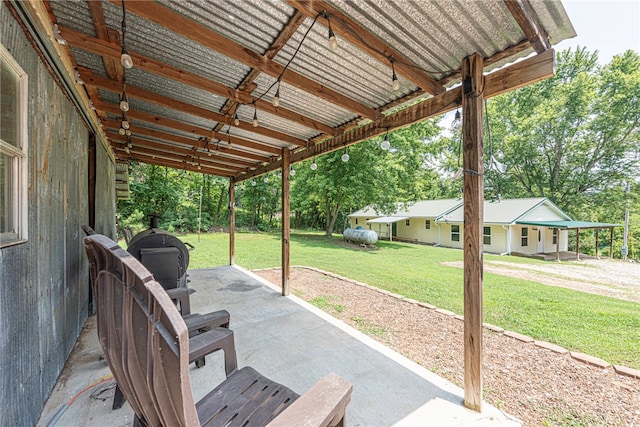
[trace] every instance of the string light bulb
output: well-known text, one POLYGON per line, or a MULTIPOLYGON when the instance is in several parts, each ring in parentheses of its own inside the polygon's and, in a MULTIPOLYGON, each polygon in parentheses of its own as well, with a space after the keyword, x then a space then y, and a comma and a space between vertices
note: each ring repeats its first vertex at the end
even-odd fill
POLYGON ((252 123, 253 127, 258 127, 259 123, 257 115, 257 108, 254 102, 254 115, 252 123))
POLYGON ((133 61, 127 50, 123 47, 122 49, 121 58, 121 65, 127 69, 131 69, 133 66, 133 61))
POLYGON ((350 157, 348 153, 348 150, 346 146, 345 149, 345 150, 342 156, 341 155, 341 160, 346 163, 347 162, 349 161, 350 157))
POLYGON ((128 141, 127 146, 130 150, 132 148, 132 144, 133 143, 129 142, 128 141))
POLYGON ((131 134, 132 134, 130 129, 126 129, 125 131, 125 135, 127 136, 131 136, 131 134))
POLYGON ((455 114, 454 119, 451 124, 452 129, 457 130, 461 128, 462 123, 461 114, 459 110, 457 109, 455 114))
POLYGON ((394 60, 391 56, 390 60, 392 68, 392 90, 395 91, 399 90, 400 86, 400 83, 397 76, 394 63, 395 63, 395 58, 394 60))
POLYGON ((380 148, 385 151, 389 150, 389 149, 391 145, 389 139, 389 131, 388 128, 384 139, 382 142, 381 141, 380 148))
POLYGON ((127 117, 123 117, 122 124, 121 122, 121 127, 126 130, 129 129, 130 129, 130 124, 126 118, 127 117))
POLYGON ((269 182, 269 180, 268 176, 265 176, 264 178, 264 182, 267 183, 269 182))
POLYGON ((124 112, 128 112, 129 110, 129 106, 128 99, 125 92, 123 92, 120 99, 120 105, 119 103, 120 109, 124 112))
POLYGON ((314 158, 313 162, 310 167, 311 170, 313 171, 317 170, 318 165, 317 164, 315 158, 314 158))
POLYGON ((252 180, 251 184, 254 188, 257 184, 257 183, 255 179, 253 180, 252 180))
POLYGON ((280 80, 278 80, 278 86, 275 95, 272 100, 273 106, 277 108, 280 104, 280 80))
POLYGON ((124 128, 120 127, 118 131, 120 135, 124 136, 126 131, 124 128))
POLYGON ((239 126, 240 125, 240 121, 238 117, 237 113, 238 112, 234 113, 233 118, 233 123, 235 126, 239 126))
POLYGON ((328 26, 328 42, 329 48, 334 52, 337 48, 338 44, 337 39, 334 32, 333 32, 330 21, 330 17, 328 14, 324 14, 327 20, 328 26))
POLYGON ((296 172, 294 168, 293 167, 292 165, 290 168, 290 176, 295 176, 296 172))

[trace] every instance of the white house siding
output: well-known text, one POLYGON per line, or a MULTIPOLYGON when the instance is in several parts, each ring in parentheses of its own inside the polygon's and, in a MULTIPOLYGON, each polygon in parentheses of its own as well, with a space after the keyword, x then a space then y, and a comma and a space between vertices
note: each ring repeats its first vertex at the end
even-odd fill
MULTIPOLYGON (((507 230, 500 225, 485 224, 483 227, 490 227, 491 229, 491 245, 483 244, 483 250, 485 252, 499 254, 507 252, 507 230)), ((484 241, 484 228, 483 229, 483 243, 484 241)))
POLYGON ((511 226, 512 230, 511 239, 512 239, 511 246, 511 252, 515 252, 527 254, 533 254, 537 253, 537 231, 533 230, 534 227, 528 226, 515 225, 511 226), (525 246, 522 245, 522 229, 524 228, 528 229, 528 244, 525 246))
POLYGON ((463 229, 464 228, 463 224, 458 224, 440 223, 441 231, 441 246, 445 247, 456 248, 463 248, 463 242, 464 238, 463 229), (458 225, 460 231, 459 235, 460 235, 459 241, 451 241, 451 229, 452 225, 458 225))
POLYGON ((529 212, 517 219, 520 221, 546 221, 567 220, 567 217, 559 213, 549 205, 543 203, 537 206, 529 212))
POLYGON ((397 238, 412 240, 414 239, 421 243, 434 244, 438 243, 438 231, 433 218, 419 218, 410 218, 410 224, 408 227, 405 221, 399 221, 397 227, 397 238), (430 229, 427 230, 425 224, 428 219, 430 222, 430 229))

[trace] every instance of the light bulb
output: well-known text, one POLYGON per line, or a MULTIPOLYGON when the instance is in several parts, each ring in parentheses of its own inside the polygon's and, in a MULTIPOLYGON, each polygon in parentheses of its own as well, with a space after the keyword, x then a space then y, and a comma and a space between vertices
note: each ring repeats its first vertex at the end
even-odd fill
POLYGON ((131 134, 132 134, 130 129, 126 129, 125 131, 125 135, 127 136, 131 136, 131 134))
POLYGON ((236 113, 234 116, 233 124, 236 126, 239 126, 240 125, 240 121, 236 113))
POLYGON ((461 129, 460 128, 462 123, 460 111, 458 109, 455 114, 454 119, 451 124, 451 127, 455 130, 461 129))
POLYGON ((344 162, 348 162, 350 158, 349 154, 345 150, 345 153, 341 156, 341 160, 344 162))
POLYGON ((132 144, 130 141, 127 145, 128 148, 132 148, 132 144))
POLYGON ((127 147, 126 146, 124 150, 128 155, 130 153, 130 149, 127 147))
POLYGON ((272 101, 274 107, 279 107, 280 100, 279 85, 278 88, 274 97, 272 101))
POLYGON ((119 134, 124 136, 126 131, 125 129, 121 127, 121 129, 120 127, 118 131, 119 133, 119 134))
POLYGON ((315 161, 311 164, 310 169, 314 171, 317 170, 317 166, 318 167, 315 161))
POLYGON ((329 48, 333 51, 337 50, 338 43, 335 34, 331 28, 330 23, 329 22, 328 39, 329 48))
POLYGON ((268 183, 269 181, 268 177, 265 177, 264 180, 265 183, 268 183))
POLYGON ((259 123, 257 116, 257 111, 254 111, 254 117, 252 123, 253 127, 258 127, 259 123))
POLYGON ((400 82, 399 81, 395 75, 394 73, 394 78, 392 82, 392 90, 395 91, 399 90, 400 86, 400 82))
POLYGON ((210 158, 212 155, 211 151, 207 151, 207 154, 210 158))
POLYGON ((133 61, 131 57, 125 49, 122 50, 121 58, 121 62, 122 66, 128 69, 132 68, 133 66, 133 61))
POLYGON ((385 137, 385 139, 381 142, 380 146, 382 150, 387 151, 385 150, 389 150, 390 146, 390 142, 388 138, 389 137, 385 137))
POLYGON ((198 164, 197 169, 200 170, 201 170, 201 165, 198 164))
POLYGON ((125 119, 124 119, 121 124, 122 128, 126 130, 126 129, 130 129, 130 123, 125 119))
POLYGON ((251 185, 255 187, 257 184, 257 183, 254 179, 251 184, 251 185))
POLYGON ((120 109, 124 112, 128 112, 129 110, 129 104, 127 100, 123 97, 120 102, 120 109))
POLYGON ((290 171, 290 176, 295 176, 296 172, 295 169, 291 168, 290 171))

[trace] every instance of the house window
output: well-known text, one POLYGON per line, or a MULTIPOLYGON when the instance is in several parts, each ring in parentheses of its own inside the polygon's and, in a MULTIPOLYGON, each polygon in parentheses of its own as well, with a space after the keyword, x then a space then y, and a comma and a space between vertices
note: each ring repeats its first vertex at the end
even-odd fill
POLYGON ((523 227, 521 231, 521 246, 524 247, 528 246, 528 235, 529 235, 527 227, 523 227))
POLYGON ((410 219, 406 219, 405 222, 405 226, 410 226, 410 219))
POLYGON ((27 140, 26 136, 27 124, 27 78, 26 74, 2 45, 0 45, 0 192, 0 247, 10 245, 27 239, 27 219, 26 215, 27 203, 27 140))
POLYGON ((452 225, 451 228, 451 241, 455 241, 456 242, 460 241, 460 226, 458 225, 452 225))
POLYGON ((431 228, 431 224, 430 220, 426 220, 425 223, 425 229, 430 230, 431 228))
POLYGON ((483 227, 483 244, 487 245, 491 245, 491 227, 483 227))
POLYGON ((557 244, 558 238, 558 229, 554 228, 553 231, 552 238, 552 242, 554 245, 557 244))
POLYGON ((358 218, 355 218, 355 223, 357 226, 358 222, 358 218))

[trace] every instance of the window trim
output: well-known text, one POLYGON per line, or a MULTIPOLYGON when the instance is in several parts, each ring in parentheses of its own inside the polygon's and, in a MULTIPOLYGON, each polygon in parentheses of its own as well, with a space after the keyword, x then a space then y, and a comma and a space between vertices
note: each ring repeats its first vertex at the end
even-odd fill
POLYGON ((460 240, 460 226, 458 225, 452 224, 451 226, 451 230, 450 237, 452 242, 459 242, 460 240), (457 229, 457 231, 454 231, 454 227, 458 228, 457 229), (454 239, 454 236, 456 236, 456 239, 454 239))
POLYGON ((529 234, 529 230, 528 227, 522 227, 521 232, 521 247, 528 247, 529 234))
POLYGON ((556 245, 558 243, 559 231, 557 228, 553 228, 552 235, 552 244, 556 245))
POLYGON ((426 219, 425 222, 425 228, 426 230, 430 230, 431 228, 431 221, 428 219, 426 219))
POLYGON ((489 226, 483 226, 483 244, 485 245, 489 245, 490 247, 492 240, 491 227, 489 226), (488 229, 488 234, 487 232, 488 229))
POLYGON ((16 245, 27 242, 28 236, 28 196, 27 192, 28 180, 28 75, 16 61, 3 44, 0 44, 0 56, 2 60, 15 74, 18 80, 17 107, 17 147, 10 144, 0 139, 0 153, 12 158, 12 183, 11 194, 15 195, 12 216, 15 226, 15 232, 0 232, 0 248, 16 245))

